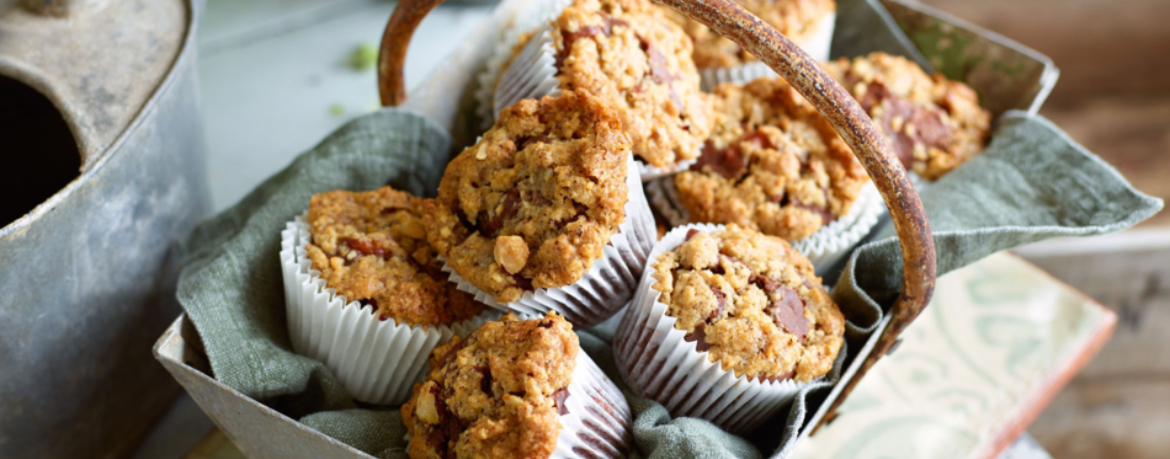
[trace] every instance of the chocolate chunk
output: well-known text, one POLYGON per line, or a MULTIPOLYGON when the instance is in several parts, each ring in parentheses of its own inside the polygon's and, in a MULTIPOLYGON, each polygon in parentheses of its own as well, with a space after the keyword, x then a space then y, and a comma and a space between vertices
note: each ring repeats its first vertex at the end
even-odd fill
POLYGON ((716 308, 708 318, 710 320, 715 318, 719 316, 726 307, 726 296, 722 290, 712 285, 711 290, 716 299, 717 303, 716 308))
POLYGON ((553 322, 550 320, 542 320, 537 326, 540 328, 550 328, 553 326, 553 322))
POLYGON ((755 284, 767 294, 771 294, 779 290, 782 286, 780 283, 766 276, 754 274, 749 278, 749 282, 755 284))
POLYGON ((588 25, 579 28, 577 31, 562 31, 563 47, 558 52, 555 57, 555 63, 558 73, 563 66, 564 61, 570 54, 574 44, 578 39, 595 35, 602 34, 608 35, 610 31, 608 27, 588 25))
POLYGON ((511 188, 505 193, 498 213, 494 213, 495 208, 489 209, 486 219, 482 219, 479 226, 482 236, 489 238, 494 238, 507 220, 513 217, 518 213, 520 206, 520 199, 519 190, 515 188, 511 188))
POLYGON ((520 273, 512 274, 512 277, 517 287, 521 288, 522 290, 529 291, 533 291, 534 289, 531 279, 521 276, 520 273))
POLYGON ((476 370, 480 373, 481 377, 481 391, 490 396, 493 394, 492 387, 493 378, 489 368, 485 367, 477 367, 476 370))
POLYGON ((558 411, 559 415, 564 415, 569 414, 568 408, 565 401, 570 394, 567 388, 560 388, 553 393, 552 396, 555 405, 558 411))
POLYGON ((951 133, 950 128, 943 123, 942 109, 934 107, 923 107, 891 94, 884 84, 875 82, 867 85, 865 94, 858 102, 867 113, 874 107, 879 105, 883 107, 881 118, 878 123, 886 134, 892 146, 905 168, 910 169, 914 161, 914 145, 919 144, 944 150, 949 143, 951 133), (914 126, 912 130, 907 126, 914 126), (901 120, 895 123, 895 119, 901 120), (907 134, 912 131, 913 135, 907 134))
POLYGON ((709 141, 703 144, 700 158, 690 167, 691 171, 703 172, 707 170, 721 175, 730 180, 735 178, 744 172, 747 168, 747 163, 745 155, 736 145, 720 150, 709 141))
POLYGON ((435 363, 431 368, 441 368, 453 362, 457 359, 457 355, 459 351, 466 347, 470 342, 466 339, 462 339, 454 346, 446 351, 435 363))
POLYGON ((803 315, 805 304, 796 291, 786 286, 781 286, 778 291, 781 295, 780 299, 772 302, 767 308, 775 323, 787 332, 803 339, 807 333, 809 326, 807 319, 803 315))
POLYGON ((534 137, 522 137, 518 138, 515 142, 516 146, 516 151, 524 150, 528 146, 533 143, 547 143, 551 140, 548 136, 544 134, 539 135, 534 137))
POLYGON ((695 326, 693 331, 684 336, 684 340, 688 342, 696 342, 696 349, 701 352, 704 352, 708 350, 710 346, 705 340, 706 335, 705 331, 706 323, 700 323, 695 326))
POLYGON ((580 27, 576 32, 562 31, 563 45, 562 49, 558 51, 555 57, 555 64, 558 71, 562 68, 564 61, 570 53, 574 44, 578 39, 598 35, 611 35, 613 26, 618 25, 628 27, 628 23, 625 20, 615 19, 603 12, 600 12, 604 19, 602 25, 588 25, 580 27))
POLYGON ((692 228, 687 231, 685 238, 686 241, 688 241, 692 238, 700 233, 701 232, 697 229, 692 228))
MULTIPOLYGON (((358 252, 358 257, 372 255, 386 259, 391 253, 379 244, 372 240, 363 238, 345 238, 342 242, 350 248, 348 249, 358 252)), ((346 265, 352 264, 353 260, 347 259, 346 265)))
POLYGON ((663 54, 653 47, 648 47, 647 52, 651 70, 651 76, 657 84, 669 84, 674 80, 673 76, 669 73, 669 69, 665 58, 663 54))
POLYGON ((828 206, 820 206, 805 204, 795 197, 789 197, 790 205, 810 211, 819 216, 822 220, 822 225, 826 225, 836 220, 837 218, 830 210, 828 206))

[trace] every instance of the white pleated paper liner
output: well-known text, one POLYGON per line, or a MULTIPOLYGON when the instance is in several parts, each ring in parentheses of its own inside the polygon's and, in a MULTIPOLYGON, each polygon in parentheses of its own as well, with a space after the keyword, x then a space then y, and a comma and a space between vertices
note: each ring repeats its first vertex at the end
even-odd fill
POLYGON ((523 10, 524 13, 514 18, 513 22, 500 32, 499 41, 486 62, 485 69, 476 77, 479 83, 475 96, 477 102, 476 113, 482 122, 480 128, 486 130, 493 125, 499 110, 494 109, 495 105, 494 99, 496 90, 501 74, 511 61, 514 48, 520 41, 523 34, 546 24, 557 16, 566 7, 570 4, 572 0, 528 0, 523 10))
POLYGON ((349 302, 326 285, 307 257, 305 245, 310 242, 309 227, 303 215, 288 223, 282 233, 282 249, 280 254, 285 292, 288 327, 294 352, 325 362, 355 400, 378 405, 398 405, 409 399, 414 384, 424 378, 430 353, 435 347, 448 341, 456 334, 464 336, 498 314, 490 309, 471 319, 456 324, 425 327, 398 323, 393 319, 379 320, 371 309, 365 308, 357 301, 349 302))
MULTIPOLYGON (((881 197, 873 183, 869 182, 861 190, 858 197, 846 215, 824 226, 814 234, 792 243, 793 248, 811 260, 818 271, 832 266, 837 260, 846 255, 875 227, 886 210, 881 197)), ((680 226, 690 223, 690 214, 680 200, 674 180, 668 177, 648 183, 646 189, 650 202, 672 226, 680 226)))
POLYGON ((657 232, 651 211, 644 195, 634 160, 627 156, 629 198, 624 208, 626 216, 604 249, 602 257, 594 261, 592 267, 576 282, 567 286, 547 289, 541 288, 523 293, 520 299, 504 304, 464 279, 445 260, 441 270, 450 273, 450 280, 457 283, 457 288, 473 294, 478 301, 503 311, 513 311, 521 315, 543 316, 549 311, 557 311, 579 330, 588 328, 602 322, 619 311, 632 297, 638 280, 646 263, 648 254, 657 240, 657 232))
POLYGON ((704 233, 723 229, 724 225, 690 224, 673 229, 664 236, 651 253, 636 294, 616 332, 613 343, 616 362, 623 378, 633 392, 662 403, 674 417, 688 416, 705 419, 732 433, 745 435, 776 414, 806 384, 794 380, 772 381, 736 376, 734 372, 722 370, 720 362, 710 362, 706 351, 698 351, 696 342, 685 341, 686 332, 673 327, 677 319, 666 314, 669 306, 658 301, 661 293, 652 287, 655 282, 653 264, 658 257, 682 244, 689 229, 696 229, 704 233))
MULTIPOLYGON (((524 99, 539 99, 547 95, 555 97, 560 95, 561 91, 557 75, 553 29, 548 21, 540 26, 514 59, 508 62, 514 45, 498 45, 490 62, 501 62, 506 66, 499 78, 492 98, 494 121, 502 110, 524 99)), ((668 167, 655 167, 636 158, 638 175, 642 181, 647 181, 679 172, 690 167, 698 159, 684 160, 668 167)), ((482 98, 479 102, 481 107, 486 103, 482 98)))
POLYGON ((568 395, 564 400, 567 412, 559 418, 562 426, 552 458, 622 458, 628 454, 632 441, 632 413, 621 391, 592 360, 582 349, 578 354, 572 380, 567 388, 568 395))
MULTIPOLYGON (((729 82, 743 84, 762 77, 775 77, 779 75, 761 61, 753 61, 738 66, 721 68, 717 67, 699 69, 701 89, 706 92, 711 92, 719 84, 729 82)), ((815 60, 822 62, 829 60, 831 43, 835 25, 836 13, 830 13, 817 24, 817 29, 807 42, 799 46, 815 60)))

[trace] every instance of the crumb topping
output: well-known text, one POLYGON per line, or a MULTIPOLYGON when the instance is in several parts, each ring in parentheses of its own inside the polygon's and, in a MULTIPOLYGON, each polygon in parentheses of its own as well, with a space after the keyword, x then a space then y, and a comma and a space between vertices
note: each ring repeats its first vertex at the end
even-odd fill
POLYGON ((489 322, 463 339, 455 338, 450 342, 435 349, 430 360, 430 371, 426 381, 415 385, 412 397, 402 408, 401 413, 411 437, 407 452, 412 459, 451 458, 497 458, 504 457, 545 458, 550 456, 556 445, 561 426, 559 418, 565 411, 565 398, 573 395, 568 392, 579 348, 578 339, 569 323, 553 312, 540 319, 522 321, 510 313, 498 321, 489 322))
POLYGON ((744 85, 726 83, 714 88, 716 124, 697 163, 673 178, 681 202, 694 222, 732 223, 791 241, 802 239, 849 212, 864 185, 869 179, 863 167, 826 119, 782 78, 761 78, 744 85))
POLYGON ((476 144, 463 151, 448 165, 436 199, 425 202, 425 222, 429 241, 462 278, 504 303, 517 300, 527 290, 565 286, 576 282, 603 253, 603 249, 623 221, 629 189, 626 182, 630 142, 621 129, 621 121, 608 106, 589 94, 567 91, 560 97, 521 101, 501 112, 499 120, 476 144))
POLYGON ((878 52, 851 60, 844 58, 826 64, 826 69, 848 90, 883 131, 906 168, 929 180, 936 180, 965 162, 981 153, 988 139, 990 113, 979 106, 977 94, 967 84, 949 80, 941 74, 929 76, 915 63, 904 58, 878 52))
POLYGON ((730 224, 726 229, 705 233, 691 229, 685 242, 672 251, 662 254, 654 263, 654 288, 662 293, 658 301, 668 305, 667 314, 676 318, 675 328, 687 332, 686 340, 697 343, 697 350, 707 352, 710 362, 721 361, 723 370, 734 370, 737 376, 775 380, 793 379, 807 381, 829 372, 843 342, 844 318, 815 275, 812 264, 784 241, 730 224))
POLYGON ((669 167, 681 161, 696 158, 701 143, 710 129, 709 100, 700 90, 698 75, 691 57, 692 47, 690 40, 677 25, 665 18, 660 11, 646 0, 575 0, 553 23, 556 54, 557 77, 562 88, 577 91, 588 91, 618 108, 623 124, 633 143, 633 154, 648 164, 658 167, 669 167))
POLYGON ((421 213, 422 199, 388 187, 366 192, 334 191, 314 195, 310 201, 308 220, 312 242, 306 245, 308 257, 328 286, 350 301, 360 301, 374 309, 374 314, 382 320, 393 319, 407 324, 424 325, 450 324, 469 319, 482 311, 483 306, 466 293, 459 292, 441 271, 433 249, 427 243, 421 213))

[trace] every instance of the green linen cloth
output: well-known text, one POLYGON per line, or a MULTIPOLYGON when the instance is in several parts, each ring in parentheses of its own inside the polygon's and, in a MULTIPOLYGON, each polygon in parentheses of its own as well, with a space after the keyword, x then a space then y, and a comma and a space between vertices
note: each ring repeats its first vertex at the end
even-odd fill
MULTIPOLYGON (((368 190, 387 184, 421 195, 433 195, 448 157, 451 143, 442 128, 418 115, 401 110, 385 109, 350 122, 253 191, 240 204, 201 224, 185 243, 185 264, 178 290, 179 299, 202 338, 214 375, 219 381, 345 443, 381 458, 404 457, 404 428, 396 408, 358 407, 323 363, 293 353, 285 325, 283 289, 278 257, 281 228, 305 209, 312 194, 335 189, 368 190)), ((1046 120, 1013 113, 1005 117, 985 153, 929 188, 922 194, 936 238, 940 275, 1000 250, 1049 237, 1099 234, 1123 229, 1157 212, 1162 202, 1134 190, 1116 171, 1074 143, 1046 120)), ((805 407, 829 386, 828 382, 810 385, 798 399, 789 415, 763 427, 751 441, 730 435, 704 421, 686 418, 672 419, 660 404, 625 393, 635 414, 636 453, 645 457, 762 457, 761 450, 783 452, 792 444, 809 412, 805 407)), ((901 274, 897 242, 891 238, 869 243, 856 251, 834 293, 849 318, 850 348, 866 339, 897 291, 901 274)), ((613 329, 601 327, 579 333, 583 349, 621 386, 609 345, 613 329)))

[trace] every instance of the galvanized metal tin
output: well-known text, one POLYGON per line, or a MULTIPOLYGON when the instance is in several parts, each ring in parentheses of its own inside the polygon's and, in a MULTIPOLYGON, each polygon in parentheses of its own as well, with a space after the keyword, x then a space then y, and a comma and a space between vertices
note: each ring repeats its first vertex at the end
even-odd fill
POLYGON ((194 34, 201 3, 176 0, 53 0, 49 1, 0 1, 0 75, 31 87, 48 99, 60 112, 78 146, 82 167, 78 177, 24 216, 0 228, 0 434, 0 458, 127 457, 179 391, 146 349, 180 310, 173 294, 178 270, 177 242, 209 209, 199 112, 194 34))

